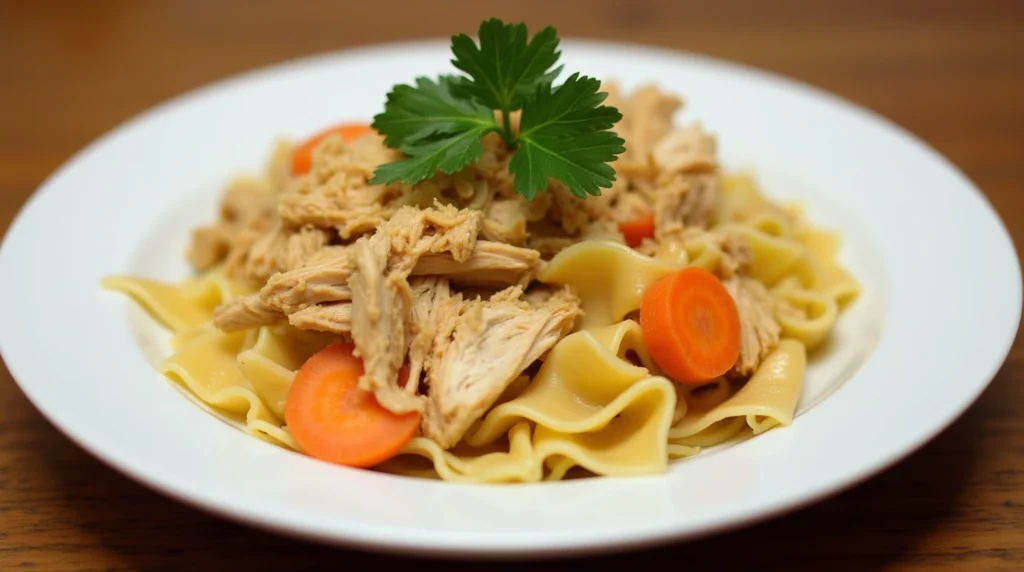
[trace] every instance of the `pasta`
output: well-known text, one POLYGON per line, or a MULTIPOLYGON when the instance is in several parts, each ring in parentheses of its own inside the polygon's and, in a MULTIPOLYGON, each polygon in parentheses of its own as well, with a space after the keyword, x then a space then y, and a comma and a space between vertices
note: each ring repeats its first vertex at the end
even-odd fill
POLYGON ((284 402, 296 370, 307 358, 332 340, 318 333, 264 326, 253 332, 224 333, 211 325, 213 310, 216 306, 246 291, 245 287, 225 278, 219 271, 207 275, 176 286, 145 279, 118 276, 106 278, 104 287, 131 295, 152 316, 168 326, 176 334, 171 338, 172 354, 159 364, 158 371, 184 388, 221 417, 240 426, 248 433, 271 443, 298 449, 283 423, 284 402))
POLYGON ((667 436, 675 404, 675 391, 669 379, 651 375, 648 368, 631 364, 623 358, 630 351, 644 352, 638 326, 634 321, 624 321, 614 326, 577 332, 566 337, 554 348, 535 377, 521 393, 496 406, 465 439, 467 447, 482 450, 509 435, 509 451, 476 457, 445 452, 423 437, 415 438, 403 452, 428 458, 439 475, 450 480, 484 481, 501 480, 536 481, 542 478, 544 463, 549 462, 558 469, 547 478, 557 478, 576 464, 598 474, 619 475, 654 473, 664 470, 667 459, 667 436))
MULTIPOLYGON (((624 117, 619 126, 628 150, 614 165, 620 179, 600 197, 577 199, 556 183, 529 202, 513 194, 508 171, 510 155, 498 138, 485 138, 484 154, 467 169, 413 184, 369 185, 374 168, 396 156, 372 131, 350 140, 330 134, 304 146, 277 145, 263 178, 238 178, 227 187, 218 223, 195 230, 188 255, 198 274, 176 285, 133 276, 109 276, 102 286, 127 295, 169 331, 170 353, 156 369, 219 417, 270 444, 333 460, 290 405, 294 386, 318 382, 304 365, 333 351, 338 364, 360 364, 348 377, 353 393, 375 397, 358 415, 385 425, 415 415, 416 434, 390 442, 394 451, 357 465, 402 475, 474 483, 540 482, 584 474, 616 477, 662 473, 674 460, 793 423, 809 359, 828 341, 842 313, 860 294, 860 284, 839 262, 839 236, 809 224, 800 208, 769 201, 749 173, 724 174, 716 164, 713 138, 698 127, 675 127, 672 115, 679 101, 648 86, 629 99, 605 84, 624 117), (653 284, 687 270, 699 270, 721 289, 737 319, 736 350, 725 367, 695 383, 678 381, 678 363, 659 358, 645 309, 653 284), (291 158, 307 151, 308 171, 295 172, 291 158)), ((708 308, 699 307, 678 319, 679 329, 726 332, 708 308)))
POLYGON ((643 294, 652 282, 684 266, 645 256, 624 245, 608 241, 584 241, 576 244, 559 253, 538 276, 538 280, 548 283, 571 286, 581 299, 583 328, 609 325, 624 318, 629 314, 639 309, 643 294))

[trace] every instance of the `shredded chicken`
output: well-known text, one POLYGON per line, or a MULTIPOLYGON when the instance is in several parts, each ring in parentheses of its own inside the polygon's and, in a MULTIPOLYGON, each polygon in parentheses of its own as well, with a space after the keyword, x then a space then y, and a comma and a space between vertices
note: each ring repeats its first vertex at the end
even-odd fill
POLYGON ((357 241, 351 249, 351 257, 354 268, 348 282, 352 292, 351 334, 356 347, 355 355, 362 358, 364 370, 359 382, 360 389, 373 392, 382 406, 396 413, 403 413, 422 410, 422 399, 412 391, 414 384, 407 384, 408 391, 399 386, 398 373, 408 349, 405 318, 410 306, 411 290, 406 280, 409 271, 398 265, 389 270, 392 245, 391 238, 386 229, 382 229, 372 237, 357 241))
POLYGON ((395 151, 383 146, 379 137, 373 136, 362 137, 350 143, 344 142, 340 136, 331 136, 324 140, 314 154, 310 172, 299 178, 280 195, 277 202, 278 215, 287 227, 299 228, 308 225, 324 228, 334 227, 341 239, 348 239, 372 232, 396 210, 389 203, 399 193, 396 189, 367 183, 380 163, 393 160, 400 155, 395 151))
POLYGON ((410 383, 400 388, 397 372, 410 348, 406 328, 412 310, 414 293, 407 280, 421 258, 428 254, 449 256, 454 263, 464 263, 472 257, 483 218, 481 212, 439 206, 428 210, 403 207, 371 237, 361 239, 354 244, 350 253, 353 269, 348 281, 352 294, 352 315, 351 334, 356 346, 356 354, 363 359, 365 372, 360 380, 360 387, 374 392, 381 405, 396 413, 423 410, 422 397, 417 394, 418 384, 410 383))
POLYGON ((618 158, 619 169, 632 170, 648 170, 651 163, 651 156, 656 144, 672 130, 672 117, 682 105, 682 100, 675 96, 664 92, 652 85, 645 85, 636 90, 628 97, 620 96, 618 86, 605 81, 601 89, 609 94, 606 102, 620 110, 623 117, 614 128, 625 141, 626 152, 618 158))
POLYGON ((438 275, 449 277, 452 281, 464 286, 505 286, 511 284, 526 284, 532 281, 541 267, 542 261, 538 252, 528 248, 520 248, 497 242, 478 241, 466 260, 460 261, 445 253, 429 253, 420 257, 413 273, 417 275, 438 275))
POLYGON ((295 148, 294 144, 286 140, 280 140, 276 142, 272 151, 265 170, 265 175, 270 185, 272 192, 277 195, 284 191, 290 183, 292 178, 292 158, 295 148))
POLYGON ((222 199, 218 221, 212 225, 200 227, 194 230, 188 257, 194 268, 200 271, 205 270, 223 261, 228 261, 228 271, 230 275, 243 264, 250 246, 273 226, 275 220, 276 198, 266 182, 247 178, 239 178, 230 184, 222 199))
POLYGON ((298 329, 333 333, 348 337, 351 331, 352 317, 352 303, 330 303, 310 306, 287 315, 288 323, 298 329))
POLYGON ((226 332, 238 331, 263 325, 273 324, 284 318, 285 314, 276 308, 268 305, 257 295, 252 295, 232 299, 229 303, 222 305, 215 310, 214 317, 214 326, 226 332))
POLYGON ((737 276, 722 282, 736 303, 740 314, 741 332, 741 349, 739 358, 732 371, 735 375, 751 376, 760 364, 777 346, 780 340, 781 328, 775 318, 775 300, 762 283, 749 277, 737 276))
POLYGON ((477 299, 462 303, 457 315, 453 311, 443 312, 434 342, 428 373, 430 393, 422 425, 423 434, 446 448, 458 442, 469 428, 501 395, 508 386, 531 364, 542 356, 560 339, 570 331, 579 312, 578 298, 565 289, 534 306, 522 299, 523 289, 517 286, 500 291, 488 300, 477 299))
POLYGON ((443 313, 453 311, 452 303, 453 297, 449 281, 436 276, 410 279, 412 294, 411 311, 406 325, 410 341, 408 350, 409 370, 408 378, 411 383, 418 383, 422 376, 436 336, 438 326, 448 318, 443 313))
MULTIPOLYGON (((226 331, 235 331, 274 323, 297 311, 316 305, 351 301, 352 295, 348 283, 352 268, 347 248, 340 248, 311 259, 304 267, 272 276, 259 293, 234 299, 217 308, 214 315, 215 326, 226 331)), ((502 287, 512 284, 528 284, 540 269, 542 261, 537 251, 486 241, 478 241, 467 259, 462 262, 456 261, 450 253, 429 253, 420 257, 410 275, 415 276, 435 275, 445 277, 462 286, 502 287)))
POLYGON ((720 278, 726 280, 748 270, 753 258, 749 247, 742 238, 713 231, 709 231, 698 228, 685 228, 677 222, 661 234, 661 239, 645 240, 637 250, 646 255, 682 265, 694 264, 709 270, 720 278))
POLYGON ((302 267, 307 260, 329 244, 332 235, 329 231, 310 225, 305 225, 296 232, 286 231, 279 222, 272 230, 253 243, 246 254, 244 272, 247 279, 254 283, 264 283, 276 273, 302 267))
POLYGON ((716 154, 717 148, 715 137, 702 129, 701 125, 697 124, 692 126, 676 129, 662 138, 655 146, 652 152, 653 162, 663 174, 690 173, 706 173, 713 172, 717 166, 716 154))
POLYGON ((658 238, 677 224, 707 228, 711 226, 714 209, 720 193, 720 183, 717 174, 700 174, 694 175, 677 174, 654 179, 637 179, 636 184, 638 193, 647 200, 655 219, 655 237, 658 238))
POLYGON ((507 199, 493 201, 486 210, 486 216, 483 221, 481 236, 485 239, 509 244, 515 246, 524 246, 526 241, 526 218, 520 207, 520 201, 507 199))

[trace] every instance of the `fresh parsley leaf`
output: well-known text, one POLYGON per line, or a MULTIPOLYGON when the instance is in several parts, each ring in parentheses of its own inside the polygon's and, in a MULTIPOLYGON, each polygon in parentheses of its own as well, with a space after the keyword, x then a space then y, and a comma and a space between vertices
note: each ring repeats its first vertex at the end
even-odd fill
POLYGON ((376 169, 373 177, 369 182, 373 184, 386 184, 394 182, 413 184, 435 175, 437 171, 452 174, 479 160, 483 150, 481 138, 486 131, 480 127, 402 148, 408 158, 381 165, 376 169))
POLYGON ((533 95, 539 85, 546 83, 550 84, 561 71, 561 67, 551 70, 561 55, 558 50, 559 40, 556 30, 550 26, 543 29, 528 41, 526 24, 506 24, 495 17, 481 23, 478 34, 480 42, 479 46, 466 34, 452 36, 453 65, 470 76, 472 81, 459 82, 458 92, 472 97, 482 104, 494 109, 508 112, 522 108, 528 98, 533 95))
POLYGON ((561 181, 576 196, 584 198, 589 194, 600 195, 600 189, 610 187, 615 178, 615 172, 609 163, 624 151, 624 141, 611 129, 622 116, 614 107, 600 105, 608 95, 599 91, 601 81, 577 74, 571 75, 560 87, 552 88, 550 84, 540 84, 534 96, 523 109, 518 138, 519 146, 508 167, 514 178, 514 190, 531 200, 537 191, 546 189, 551 178, 561 181))
POLYGON ((441 76, 437 82, 425 77, 416 78, 416 87, 402 84, 395 86, 387 97, 384 112, 375 116, 372 126, 378 133, 385 136, 385 145, 394 148, 400 148, 406 144, 440 135, 448 135, 478 128, 497 129, 493 111, 473 101, 456 97, 452 92, 459 78, 451 76, 441 76))
POLYGON ((442 76, 436 81, 419 77, 413 85, 396 85, 388 95, 384 111, 375 117, 372 126, 385 137, 385 145, 402 151, 406 158, 377 167, 371 184, 407 183, 414 184, 441 172, 452 174, 481 159, 483 135, 496 131, 514 155, 509 164, 515 190, 530 200, 553 179, 560 181, 576 196, 599 195, 603 187, 610 187, 616 176, 611 164, 624 150, 624 141, 610 129, 622 118, 615 108, 602 104, 608 95, 599 91, 600 81, 574 73, 561 87, 551 87, 562 66, 552 69, 560 56, 557 31, 549 26, 529 40, 525 24, 507 24, 495 18, 483 22, 479 29, 479 46, 465 33, 452 37, 453 65, 468 76, 442 76), (510 112, 522 109, 518 136, 511 130, 510 112), (500 124, 495 118, 496 112, 501 116, 500 124))
POLYGON ((452 91, 456 79, 450 76, 443 76, 436 82, 427 78, 417 78, 416 86, 398 85, 389 93, 384 112, 374 117, 372 127, 385 137, 385 144, 390 147, 400 149, 408 158, 377 167, 370 184, 385 184, 396 182, 414 183, 432 176, 439 170, 451 174, 480 159, 482 152, 481 138, 488 132, 498 130, 493 111, 473 101, 456 97, 452 91))

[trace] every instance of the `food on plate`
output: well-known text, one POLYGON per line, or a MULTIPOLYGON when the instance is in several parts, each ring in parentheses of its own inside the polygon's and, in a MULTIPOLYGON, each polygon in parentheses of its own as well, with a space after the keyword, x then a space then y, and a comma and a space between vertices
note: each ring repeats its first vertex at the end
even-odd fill
POLYGON ((171 332, 171 351, 158 370, 255 437, 340 465, 466 482, 529 482, 560 479, 575 472, 613 476, 659 473, 673 460, 745 434, 757 434, 792 422, 809 354, 827 340, 841 311, 857 297, 860 285, 837 261, 838 237, 808 224, 799 208, 770 201, 749 173, 726 173, 719 163, 715 136, 699 125, 675 122, 682 100, 649 84, 626 93, 615 84, 573 73, 561 82, 559 40, 553 27, 528 37, 526 26, 490 19, 479 28, 479 43, 464 34, 452 38, 455 73, 395 86, 373 122, 339 122, 297 143, 279 142, 260 177, 241 177, 227 184, 215 221, 195 229, 186 255, 197 275, 176 285, 130 276, 110 276, 103 286, 128 294, 171 332))

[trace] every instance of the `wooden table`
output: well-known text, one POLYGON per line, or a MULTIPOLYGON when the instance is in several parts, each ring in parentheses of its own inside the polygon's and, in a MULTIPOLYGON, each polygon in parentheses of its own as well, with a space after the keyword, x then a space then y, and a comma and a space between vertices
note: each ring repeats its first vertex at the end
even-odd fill
MULTIPOLYGON (((226 75, 302 55, 354 45, 472 30, 493 11, 504 18, 557 26, 563 35, 629 40, 698 51, 774 70, 818 85, 882 113, 924 138, 968 173, 1000 211, 1020 250, 1024 241, 1024 2, 788 1, 782 5, 756 0, 692 3, 646 0, 473 2, 338 2, 190 1, 58 2, 26 0, 0 3, 0 228, 6 228, 20 206, 47 175, 90 140, 155 103, 226 75)), ((714 566, 771 569, 806 565, 811 569, 1024 570, 1024 343, 1017 342, 1005 366, 975 406, 932 443, 883 475, 821 504, 759 526, 704 541, 609 559, 617 565, 638 569, 714 566)), ((4 369, 0 372, 0 571, 27 566, 45 570, 138 569, 302 569, 317 565, 381 567, 394 559, 309 545, 227 523, 166 499, 111 470, 64 438, 31 406, 4 369)))

